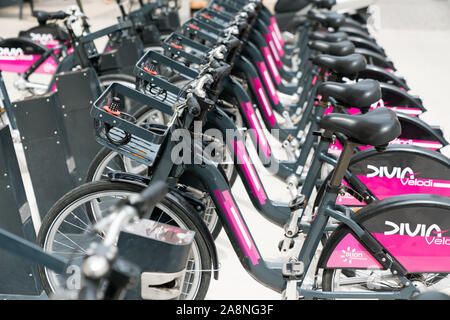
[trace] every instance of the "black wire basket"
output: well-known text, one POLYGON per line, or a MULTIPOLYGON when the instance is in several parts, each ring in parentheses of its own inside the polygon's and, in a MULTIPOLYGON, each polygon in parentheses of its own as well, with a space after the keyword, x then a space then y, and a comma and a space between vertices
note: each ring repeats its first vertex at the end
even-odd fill
POLYGON ((218 28, 227 28, 232 20, 235 17, 226 12, 221 12, 213 8, 211 8, 207 7, 200 10, 196 13, 195 18, 196 18, 207 23, 211 24, 211 26, 218 28))
POLYGON ((172 33, 167 37, 163 43, 163 46, 165 54, 175 60, 179 61, 179 62, 191 67, 192 65, 197 66, 201 64, 205 63, 208 53, 211 49, 210 47, 197 41, 195 41, 181 34, 177 33, 172 33))
MULTIPOLYGON (((188 66, 184 63, 162 54, 155 51, 149 50, 138 61, 135 66, 134 74, 139 79, 159 87, 163 86, 172 87, 172 91, 177 91, 176 86, 172 84, 174 79, 178 77, 183 77, 184 79, 191 80, 195 79, 200 74, 197 70, 188 66)), ((202 58, 199 62, 203 62, 202 58)))
POLYGON ((195 18, 191 18, 185 22, 182 26, 183 33, 191 39, 198 38, 204 44, 216 44, 220 39, 222 35, 222 30, 214 27, 209 24, 195 18))
MULTIPOLYGON (((102 145, 129 158, 147 166, 152 166, 161 150, 161 146, 167 137, 169 128, 163 124, 152 123, 138 124, 133 116, 121 111, 120 104, 129 101, 141 107, 148 106, 149 109, 155 109, 167 114, 172 115, 172 109, 175 103, 162 102, 118 83, 114 83, 109 86, 95 102, 91 110, 91 115, 95 120, 95 131, 96 141, 102 145)), ((186 97, 180 97, 180 101, 184 101, 186 97)))
POLYGON ((199 73, 194 66, 199 66, 194 63, 188 63, 188 60, 179 58, 180 61, 170 58, 155 51, 147 51, 135 65, 135 75, 137 79, 137 89, 147 95, 166 104, 174 104, 184 100, 186 86, 189 82, 198 77, 199 73))

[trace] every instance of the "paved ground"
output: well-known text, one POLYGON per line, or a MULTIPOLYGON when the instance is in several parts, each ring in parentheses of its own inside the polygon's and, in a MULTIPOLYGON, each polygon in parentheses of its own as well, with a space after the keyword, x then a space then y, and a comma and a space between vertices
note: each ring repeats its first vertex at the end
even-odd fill
MULTIPOLYGON (((422 118, 431 124, 443 126, 446 137, 450 138, 450 118, 447 103, 449 86, 450 62, 448 55, 450 48, 450 2, 443 0, 398 0, 394 1, 380 0, 377 3, 381 20, 380 29, 374 36, 396 64, 399 74, 405 76, 414 93, 421 96, 428 111, 422 118)), ((223 231, 216 242, 221 264, 220 280, 212 281, 207 299, 279 299, 279 295, 259 284, 242 268, 223 231)), ((252 206, 239 180, 233 188, 233 193, 238 202, 248 225, 263 257, 273 259, 280 257, 276 246, 283 234, 281 229, 275 227, 261 217, 252 206)), ((113 23, 119 12, 115 4, 105 5, 101 0, 84 0, 83 4, 94 28, 98 29, 113 23)), ((25 16, 23 20, 17 20, 18 8, 0 10, 0 36, 5 37, 15 36, 19 30, 35 25, 34 19, 30 17, 28 8, 25 9, 25 16)), ((287 191, 283 183, 275 179, 264 169, 259 166, 259 172, 269 196, 272 200, 287 201, 287 191)), ((36 9, 53 10, 65 9, 75 1, 42 0, 36 2, 36 9)), ((188 1, 182 0, 181 15, 186 18, 188 1)), ((443 153, 450 157, 450 151, 448 147, 443 153)), ((8 76, 7 80, 14 79, 8 76)))

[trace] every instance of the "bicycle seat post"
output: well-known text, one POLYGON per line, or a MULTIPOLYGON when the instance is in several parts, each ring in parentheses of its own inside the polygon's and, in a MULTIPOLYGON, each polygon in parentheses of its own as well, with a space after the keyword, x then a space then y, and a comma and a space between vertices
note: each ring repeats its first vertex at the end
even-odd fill
MULTIPOLYGON (((347 140, 343 147, 343 149, 330 182, 330 186, 333 188, 339 188, 344 177, 347 169, 350 163, 350 161, 353 155, 354 151, 358 144, 347 140)), ((323 137, 327 137, 327 132, 323 133, 323 137)))

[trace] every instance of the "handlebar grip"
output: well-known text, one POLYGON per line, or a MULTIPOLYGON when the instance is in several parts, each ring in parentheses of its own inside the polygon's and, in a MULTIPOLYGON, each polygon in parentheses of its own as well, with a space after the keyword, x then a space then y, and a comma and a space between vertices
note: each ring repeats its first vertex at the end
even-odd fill
POLYGON ((151 185, 144 190, 140 195, 139 199, 133 204, 138 210, 140 217, 150 208, 154 206, 163 199, 168 192, 168 186, 166 182, 162 181, 157 181, 151 185))
POLYGON ((225 43, 226 46, 228 50, 231 50, 237 47, 241 44, 241 40, 238 38, 234 36, 232 36, 232 38, 225 43))
POLYGON ((224 65, 214 70, 214 81, 217 82, 226 76, 229 75, 232 69, 233 68, 229 65, 224 65))
POLYGON ((187 99, 188 110, 190 114, 194 115, 192 116, 197 116, 201 114, 201 110, 202 110, 198 101, 195 95, 193 95, 187 99))
POLYGON ((71 15, 61 10, 59 11, 54 12, 38 11, 34 11, 33 10, 32 15, 37 18, 39 24, 41 25, 45 25, 48 20, 54 20, 54 19, 58 20, 62 20, 71 15))
POLYGON ((64 19, 69 16, 69 14, 63 11, 58 11, 58 13, 57 11, 53 17, 56 19, 64 19))
POLYGON ((239 21, 237 24, 238 28, 240 33, 248 27, 248 23, 245 21, 239 21))

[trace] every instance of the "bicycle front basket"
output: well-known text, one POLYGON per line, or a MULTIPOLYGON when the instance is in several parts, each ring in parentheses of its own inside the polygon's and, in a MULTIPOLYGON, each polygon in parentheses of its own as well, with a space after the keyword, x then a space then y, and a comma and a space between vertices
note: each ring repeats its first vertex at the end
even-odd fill
POLYGON ((133 117, 123 112, 119 111, 121 108, 112 108, 112 104, 129 100, 140 107, 147 106, 152 109, 156 109, 166 114, 172 114, 172 104, 167 104, 147 96, 137 91, 118 83, 114 83, 109 86, 95 102, 91 110, 91 115, 95 120, 95 131, 96 141, 102 145, 131 159, 148 166, 152 166, 160 151, 162 143, 165 141, 169 129, 166 125, 152 124, 139 125, 133 117))

